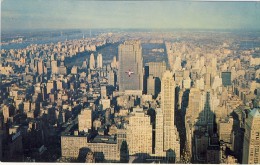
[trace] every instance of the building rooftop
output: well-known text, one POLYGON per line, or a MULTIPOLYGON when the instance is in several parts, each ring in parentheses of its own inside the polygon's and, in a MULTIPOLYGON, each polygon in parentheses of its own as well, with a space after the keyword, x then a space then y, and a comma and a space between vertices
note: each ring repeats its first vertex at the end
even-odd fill
POLYGON ((116 144, 117 142, 116 137, 114 136, 110 136, 106 135, 102 136, 100 135, 98 135, 91 140, 89 141, 92 143, 103 143, 116 144))
POLYGON ((260 116, 260 109, 259 108, 255 108, 252 110, 251 111, 249 114, 250 115, 253 117, 255 117, 259 118, 260 116))

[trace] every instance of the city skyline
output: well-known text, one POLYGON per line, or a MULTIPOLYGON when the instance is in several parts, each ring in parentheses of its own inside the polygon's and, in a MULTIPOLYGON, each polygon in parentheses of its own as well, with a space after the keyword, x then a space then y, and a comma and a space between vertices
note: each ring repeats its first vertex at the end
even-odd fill
POLYGON ((31 36, 24 34, 24 38, 17 38, 13 32, 2 44, 9 47, 1 49, 0 66, 0 161, 7 162, 13 161, 24 162, 91 162, 114 163, 214 163, 259 163, 259 126, 257 122, 260 112, 260 56, 259 37, 258 33, 243 35, 236 33, 158 32, 153 33, 145 32, 106 32, 98 33, 91 37, 84 37, 76 39, 62 40, 58 33, 52 36, 60 41, 54 43, 50 40, 43 44, 37 44, 37 38, 42 39, 47 33, 36 32, 31 36), (258 118, 251 120, 250 114, 258 118), (254 138, 257 143, 250 143, 254 138), (25 43, 30 45, 23 47, 25 43))
POLYGON ((0 84, 0 162, 111 163, 223 164, 260 164, 260 5, 260 1, 250 2, 186 0, 182 1, 176 0, 149 1, 133 0, 18 0, 1 0, 0 84))
POLYGON ((52 1, 19 1, 19 3, 13 0, 5 1, 1 1, 1 27, 2 31, 11 30, 42 29, 69 29, 108 28, 133 28, 168 29, 229 29, 252 30, 259 30, 260 24, 260 6, 259 2, 238 2, 230 1, 226 2, 220 1, 186 1, 182 2, 176 1, 94 1, 62 1, 58 0, 52 1))

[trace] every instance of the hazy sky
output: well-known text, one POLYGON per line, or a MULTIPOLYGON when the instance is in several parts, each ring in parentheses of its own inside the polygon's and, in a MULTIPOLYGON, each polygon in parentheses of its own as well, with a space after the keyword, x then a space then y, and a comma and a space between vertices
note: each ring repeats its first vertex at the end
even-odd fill
POLYGON ((260 29, 260 2, 214 2, 168 1, 98 1, 76 0, 1 0, 1 30, 34 29, 39 29, 54 28, 58 29, 77 28, 161 28, 187 28, 222 29, 260 29))

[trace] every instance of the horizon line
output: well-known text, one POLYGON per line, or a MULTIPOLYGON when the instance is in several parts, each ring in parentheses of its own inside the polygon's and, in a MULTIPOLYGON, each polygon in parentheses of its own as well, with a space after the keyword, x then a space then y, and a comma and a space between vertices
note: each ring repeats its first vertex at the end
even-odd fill
POLYGON ((82 31, 83 30, 138 30, 153 30, 158 31, 163 30, 167 31, 171 30, 186 31, 188 30, 191 31, 197 30, 202 31, 200 30, 207 31, 255 31, 253 32, 258 31, 260 32, 260 28, 155 28, 140 28, 136 27, 122 28, 115 28, 117 27, 112 28, 108 27, 103 27, 105 28, 36 28, 18 29, 1 29, 1 33, 6 32, 17 32, 38 31, 69 31, 74 30, 74 31, 78 30, 82 31))

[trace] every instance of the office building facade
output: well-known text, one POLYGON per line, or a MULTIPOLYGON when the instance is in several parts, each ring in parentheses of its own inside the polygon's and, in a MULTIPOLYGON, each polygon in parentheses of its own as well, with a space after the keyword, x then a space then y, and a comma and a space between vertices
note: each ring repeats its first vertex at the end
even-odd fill
POLYGON ((120 45, 119 46, 118 50, 119 60, 119 91, 125 92, 123 91, 127 90, 143 90, 143 66, 142 49, 140 41, 127 41, 120 45), (128 74, 128 72, 133 72, 133 74, 128 74))

